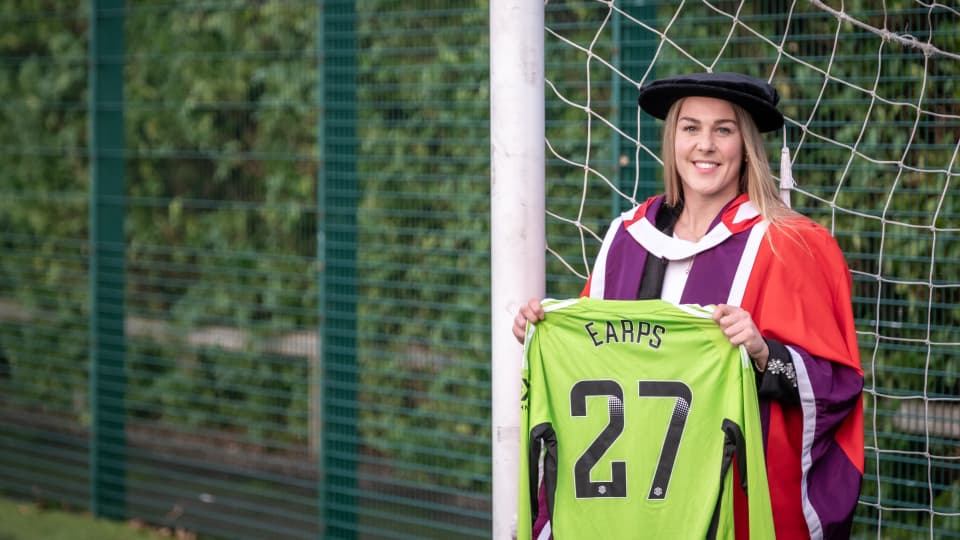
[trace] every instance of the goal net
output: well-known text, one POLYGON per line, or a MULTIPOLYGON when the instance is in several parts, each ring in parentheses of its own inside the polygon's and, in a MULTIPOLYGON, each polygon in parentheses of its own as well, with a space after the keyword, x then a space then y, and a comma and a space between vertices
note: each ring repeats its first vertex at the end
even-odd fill
POLYGON ((547 293, 554 297, 578 295, 610 219, 661 190, 659 124, 637 110, 638 86, 660 77, 692 71, 737 71, 768 80, 779 90, 787 127, 767 137, 774 175, 783 175, 782 161, 792 164, 792 206, 830 229, 846 255, 854 280, 854 309, 865 376, 866 470, 854 534, 864 538, 960 538, 960 191, 957 186, 960 169, 960 9, 934 0, 732 1, 545 1, 545 69, 547 293))

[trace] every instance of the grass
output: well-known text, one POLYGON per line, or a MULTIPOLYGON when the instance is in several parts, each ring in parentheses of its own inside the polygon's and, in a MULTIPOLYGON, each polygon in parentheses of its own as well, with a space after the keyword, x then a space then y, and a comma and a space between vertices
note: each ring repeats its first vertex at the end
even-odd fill
POLYGON ((32 504, 0 499, 0 540, 34 540, 38 539, 51 540, 168 540, 176 537, 172 534, 166 535, 156 531, 136 527, 130 524, 116 522, 95 518, 87 514, 81 514, 55 510, 42 509, 32 504))

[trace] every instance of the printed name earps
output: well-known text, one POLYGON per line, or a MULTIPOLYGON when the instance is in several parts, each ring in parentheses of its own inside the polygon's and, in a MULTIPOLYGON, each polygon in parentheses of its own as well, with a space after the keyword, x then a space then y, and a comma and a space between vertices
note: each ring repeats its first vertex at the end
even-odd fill
POLYGON ((666 328, 659 324, 652 324, 646 321, 635 321, 627 319, 620 319, 619 324, 615 321, 590 322, 585 324, 584 328, 596 347, 611 343, 625 343, 640 344, 644 342, 644 338, 650 338, 645 341, 650 348, 656 349, 660 347, 662 340, 662 335, 666 333, 666 328), (595 328, 595 324, 605 326, 605 332, 601 333, 601 329, 595 328))

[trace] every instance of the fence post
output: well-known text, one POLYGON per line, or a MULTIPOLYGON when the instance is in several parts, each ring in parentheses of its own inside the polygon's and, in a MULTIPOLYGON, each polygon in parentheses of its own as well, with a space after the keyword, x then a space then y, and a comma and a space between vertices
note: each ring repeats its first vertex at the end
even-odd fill
MULTIPOLYGON (((656 149, 660 148, 657 123, 647 115, 639 115, 638 90, 635 83, 648 70, 656 52, 657 37, 617 11, 613 14, 614 64, 627 78, 614 73, 611 87, 613 103, 617 110, 616 118, 619 126, 626 133, 633 133, 643 145, 656 149)), ((663 189, 656 172, 660 166, 656 159, 632 145, 625 148, 621 137, 615 135, 611 141, 613 158, 617 161, 613 169, 618 171, 618 185, 621 191, 641 201, 663 189)), ((636 20, 655 26, 656 8, 650 0, 632 0, 620 4, 622 10, 636 20)), ((629 209, 627 200, 613 192, 611 215, 617 215, 629 209)), ((653 80, 654 74, 652 69, 646 81, 653 80)))
POLYGON ((89 252, 90 313, 89 318, 90 345, 89 385, 91 417, 90 458, 90 482, 91 510, 94 515, 117 520, 124 519, 126 510, 125 475, 126 469, 125 404, 126 381, 125 372, 126 339, 125 334, 125 249, 124 226, 125 213, 123 68, 124 64, 124 0, 92 0, 90 15, 89 68, 90 167, 89 252))
POLYGON ((357 537, 357 377, 357 260, 357 206, 358 196, 356 124, 357 118, 355 8, 353 0, 321 2, 319 29, 319 118, 318 134, 320 157, 318 188, 320 223, 318 229, 318 254, 321 271, 319 287, 321 371, 320 378, 322 418, 321 435, 321 508, 325 538, 348 539, 357 537))

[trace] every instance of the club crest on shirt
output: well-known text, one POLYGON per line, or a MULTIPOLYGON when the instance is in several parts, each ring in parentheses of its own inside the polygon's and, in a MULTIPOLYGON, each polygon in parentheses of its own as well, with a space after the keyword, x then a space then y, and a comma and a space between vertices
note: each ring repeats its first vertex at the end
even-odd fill
POLYGON ((529 403, 529 380, 526 376, 521 379, 521 395, 520 399, 521 405, 521 411, 527 410, 529 403))

